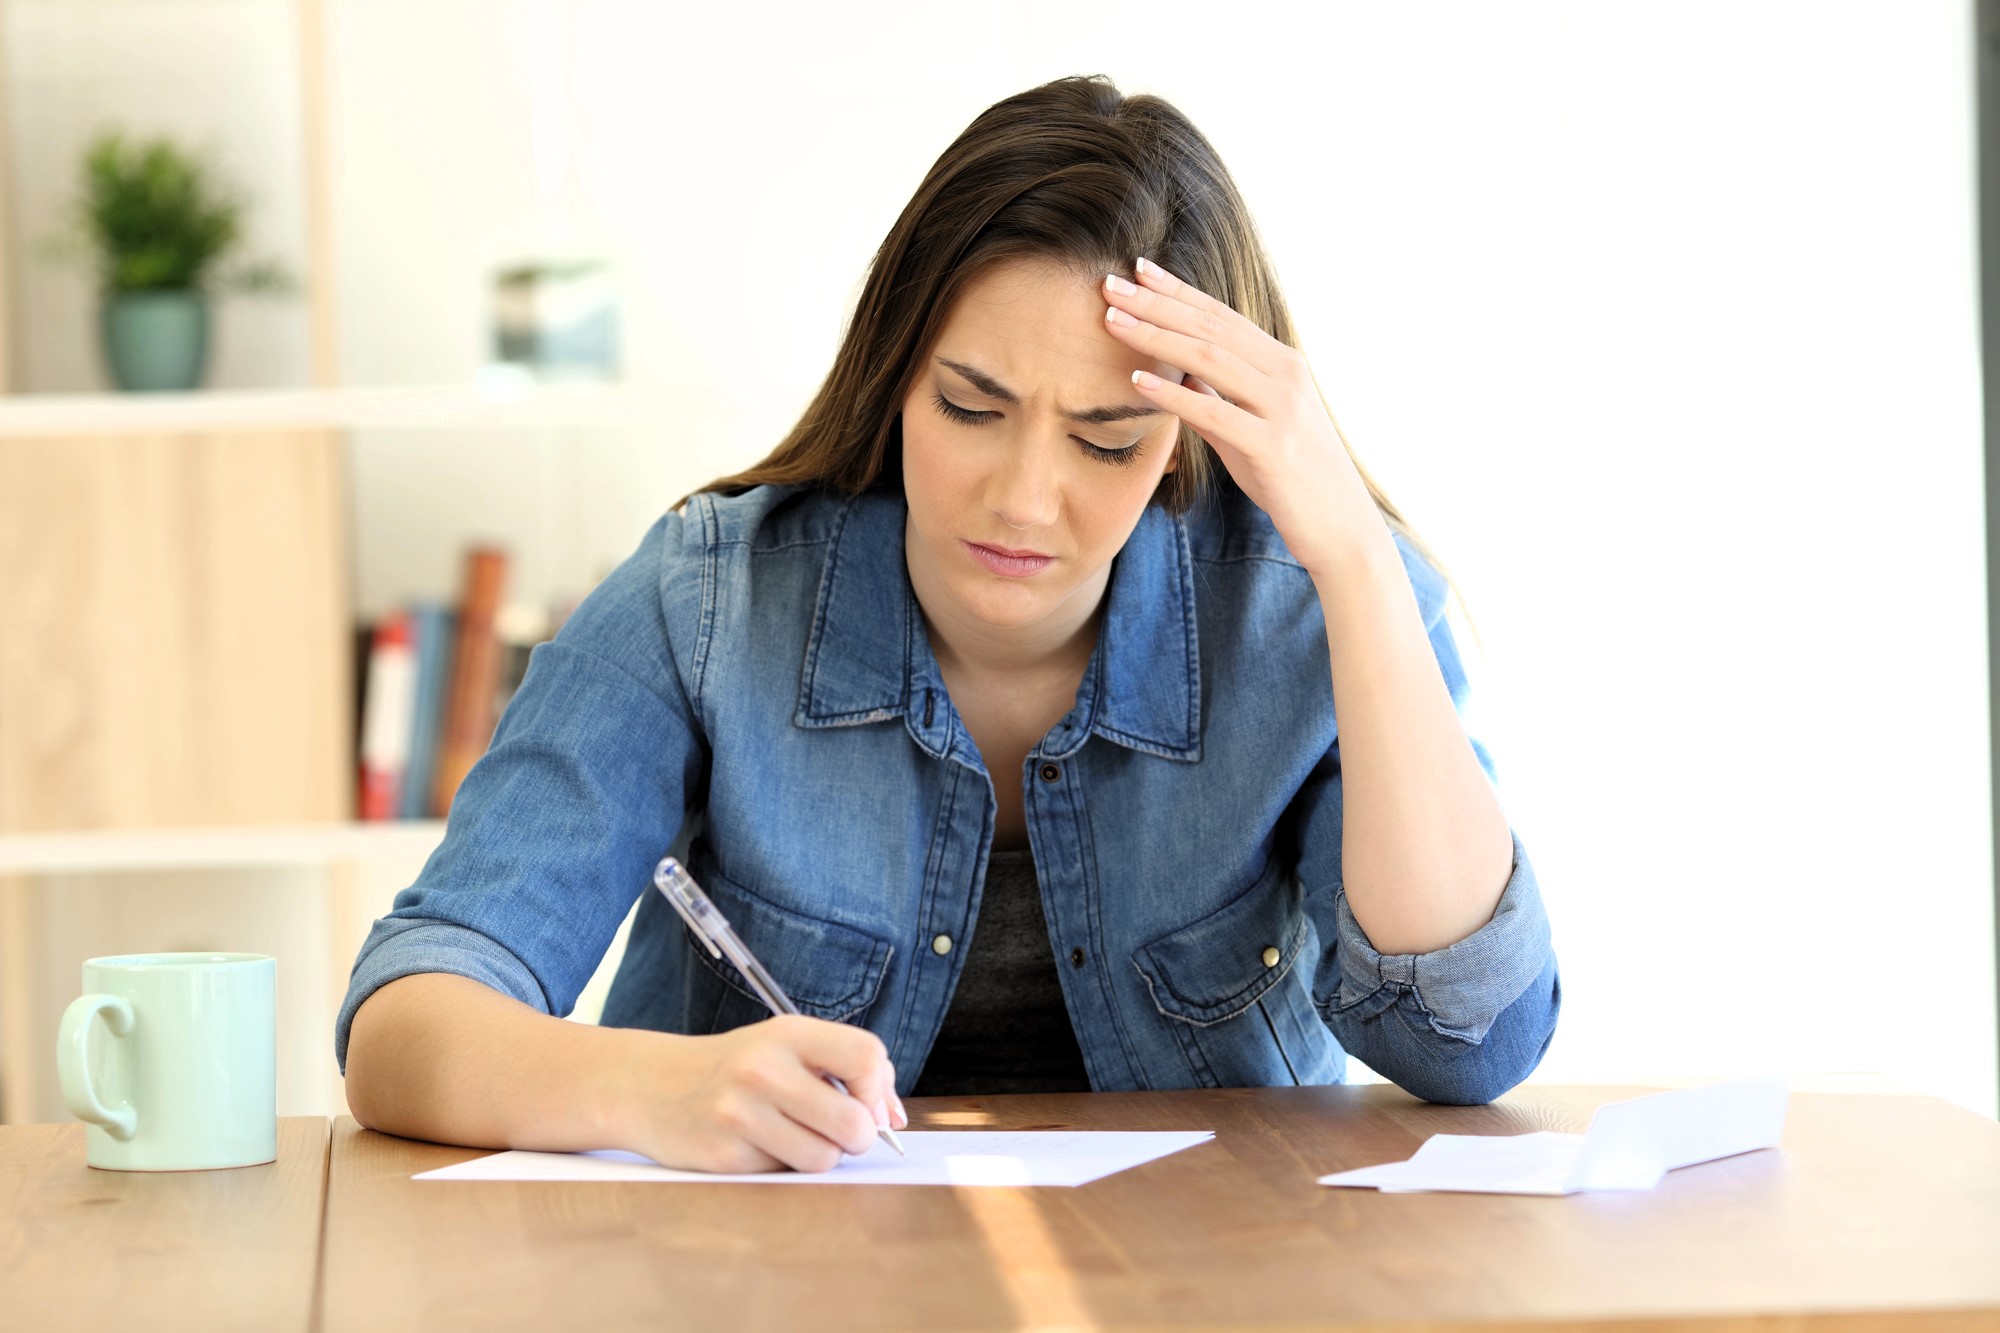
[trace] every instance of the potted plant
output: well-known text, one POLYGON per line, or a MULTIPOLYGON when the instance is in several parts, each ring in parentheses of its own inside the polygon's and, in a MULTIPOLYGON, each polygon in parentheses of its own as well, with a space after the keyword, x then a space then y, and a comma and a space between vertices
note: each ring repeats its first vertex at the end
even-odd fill
POLYGON ((56 258, 91 257, 99 279, 101 344, 112 378, 120 389, 130 391, 191 390, 201 385, 207 363, 210 300, 224 290, 286 294, 296 289, 293 280, 273 262, 222 267, 238 247, 245 201, 224 185, 211 164, 165 137, 136 143, 116 129, 100 131, 85 148, 82 191, 74 206, 72 230, 48 247, 56 258))

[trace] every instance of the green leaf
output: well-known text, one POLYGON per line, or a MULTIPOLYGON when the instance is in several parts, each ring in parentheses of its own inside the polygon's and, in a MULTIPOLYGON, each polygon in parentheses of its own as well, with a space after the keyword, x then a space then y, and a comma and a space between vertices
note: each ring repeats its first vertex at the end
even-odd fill
POLYGON ((44 258, 75 258, 86 245, 106 292, 195 289, 228 286, 248 291, 286 294, 297 289, 283 269, 269 261, 244 266, 228 278, 219 278, 221 262, 239 248, 246 199, 221 182, 219 169, 203 155, 184 149, 168 137, 136 142, 114 127, 94 134, 83 154, 81 191, 71 208, 72 235, 43 242, 44 258))

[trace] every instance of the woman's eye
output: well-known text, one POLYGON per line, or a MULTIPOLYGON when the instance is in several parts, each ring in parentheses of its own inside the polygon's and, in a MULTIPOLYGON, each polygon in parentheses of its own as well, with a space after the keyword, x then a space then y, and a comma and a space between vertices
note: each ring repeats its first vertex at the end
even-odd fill
POLYGON ((1117 449, 1107 449, 1079 440, 1086 454, 1095 459, 1113 466, 1126 466, 1135 461, 1141 452, 1141 447, 1136 445, 1117 449))
POLYGON ((946 418, 964 424, 978 424, 994 414, 962 408, 938 394, 934 397, 937 408, 946 418))
MULTIPOLYGON (((1142 451, 1139 445, 1117 448, 1105 448, 1073 436, 1085 454, 1094 459, 1112 466, 1125 466, 1135 461, 1142 451)), ((966 409, 948 400, 941 394, 936 394, 933 399, 937 410, 948 419, 966 425, 978 425, 999 414, 994 412, 966 409)))

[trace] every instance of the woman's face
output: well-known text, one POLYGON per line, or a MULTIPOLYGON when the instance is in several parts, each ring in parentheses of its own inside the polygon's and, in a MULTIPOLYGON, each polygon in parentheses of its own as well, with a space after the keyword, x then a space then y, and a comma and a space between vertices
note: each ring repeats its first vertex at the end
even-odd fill
POLYGON ((1133 530, 1163 475, 1174 468, 1179 420, 1145 403, 1130 381, 1140 367, 1178 382, 1180 372, 1122 346, 1106 331, 1100 281, 1050 264, 1021 262, 993 268, 961 295, 902 407, 902 468, 909 515, 905 546, 913 583, 933 620, 942 613, 999 629, 1027 629, 1063 636, 1089 620, 1107 586, 1110 562, 1133 530))

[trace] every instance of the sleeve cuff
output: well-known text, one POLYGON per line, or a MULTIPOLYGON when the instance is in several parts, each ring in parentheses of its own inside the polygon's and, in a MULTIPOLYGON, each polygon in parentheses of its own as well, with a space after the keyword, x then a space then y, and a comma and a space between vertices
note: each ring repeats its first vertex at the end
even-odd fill
POLYGON ((335 1025, 335 1055, 343 1078, 352 1020, 362 1003, 379 988, 404 976, 422 973, 445 973, 464 976, 545 1012, 551 1012, 548 1000, 533 973, 516 955, 477 930, 442 921, 387 918, 377 921, 360 954, 335 1025))
POLYGON ((1399 992, 1409 991, 1437 1033, 1477 1045, 1498 1017, 1541 973, 1551 954, 1550 929, 1533 870, 1517 834, 1513 836, 1513 870, 1490 920, 1471 935, 1441 949, 1419 954, 1383 955, 1372 946, 1350 910, 1344 888, 1336 892, 1337 957, 1344 1007, 1391 987, 1390 1000, 1399 992))

